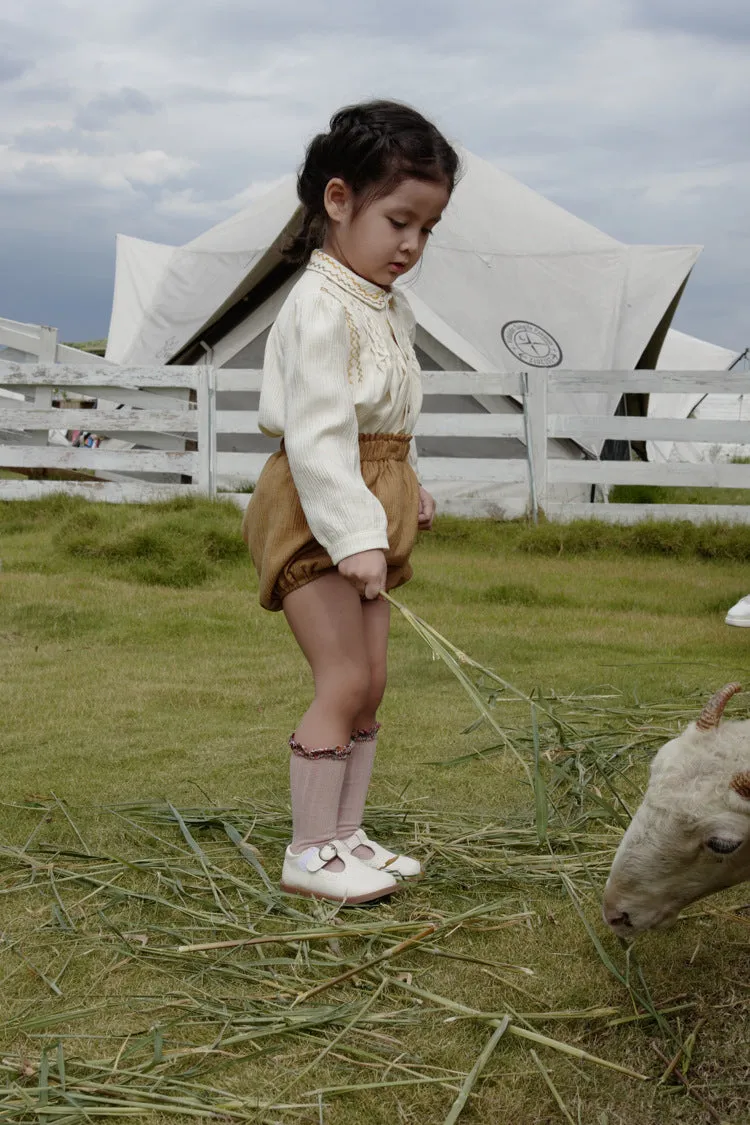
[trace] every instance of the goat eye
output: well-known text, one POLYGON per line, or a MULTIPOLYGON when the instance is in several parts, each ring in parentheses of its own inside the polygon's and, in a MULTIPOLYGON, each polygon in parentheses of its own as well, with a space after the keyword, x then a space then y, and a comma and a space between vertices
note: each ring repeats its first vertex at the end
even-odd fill
POLYGON ((711 850, 719 854, 730 854, 737 850, 742 844, 742 840, 734 840, 718 837, 711 837, 706 842, 706 846, 711 850))

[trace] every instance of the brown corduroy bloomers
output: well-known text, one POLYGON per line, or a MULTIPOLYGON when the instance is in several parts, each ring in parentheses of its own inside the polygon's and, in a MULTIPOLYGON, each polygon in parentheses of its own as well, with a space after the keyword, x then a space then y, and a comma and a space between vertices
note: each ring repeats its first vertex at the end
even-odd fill
MULTIPOLYGON (((270 457, 263 469, 244 515, 242 533, 259 576, 259 600, 262 607, 271 611, 281 610, 284 596, 334 567, 330 556, 312 534, 302 508, 282 442, 282 448, 270 457)), ((389 547, 385 554, 388 567, 386 588, 390 590, 408 581, 413 574, 409 559, 417 534, 419 499, 419 487, 415 473, 408 461, 410 436, 401 434, 360 434, 359 439, 361 469, 365 484, 381 503, 387 515, 389 547)))

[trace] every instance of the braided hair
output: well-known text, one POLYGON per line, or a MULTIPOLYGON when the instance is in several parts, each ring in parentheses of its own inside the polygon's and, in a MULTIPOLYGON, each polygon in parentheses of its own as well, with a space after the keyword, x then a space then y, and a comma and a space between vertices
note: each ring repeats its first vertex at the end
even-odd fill
POLYGON ((304 162, 298 173, 297 192, 303 207, 302 227, 285 249, 285 256, 292 262, 304 264, 313 252, 323 244, 327 223, 324 199, 325 188, 331 179, 341 178, 352 189, 358 209, 366 202, 390 194, 404 179, 411 178, 444 184, 450 194, 453 190, 459 171, 459 156, 436 127, 411 107, 391 101, 377 100, 340 109, 330 120, 329 132, 316 135, 308 146, 304 162))

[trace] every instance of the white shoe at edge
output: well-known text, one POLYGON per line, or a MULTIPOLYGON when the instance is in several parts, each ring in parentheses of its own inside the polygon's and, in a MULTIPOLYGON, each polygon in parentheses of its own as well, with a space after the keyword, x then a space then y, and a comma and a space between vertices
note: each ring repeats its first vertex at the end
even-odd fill
POLYGON ((736 604, 731 607, 726 615, 725 622, 728 625, 744 627, 750 627, 750 594, 739 600, 736 604))

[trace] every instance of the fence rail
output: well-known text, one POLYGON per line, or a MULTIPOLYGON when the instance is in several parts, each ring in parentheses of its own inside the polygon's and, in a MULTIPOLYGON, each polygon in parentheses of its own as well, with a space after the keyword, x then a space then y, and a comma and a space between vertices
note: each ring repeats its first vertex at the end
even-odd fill
MULTIPOLYGON (((750 505, 643 505, 584 503, 579 492, 596 486, 605 492, 613 484, 679 485, 750 489, 750 465, 719 463, 652 463, 600 460, 590 453, 606 439, 634 442, 661 440, 719 445, 750 442, 747 423, 690 419, 626 417, 575 413, 576 396, 594 392, 747 393, 750 375, 740 372, 584 372, 540 370, 526 373, 424 372, 425 395, 507 396, 517 404, 509 413, 422 413, 416 431, 417 438, 515 439, 518 456, 421 456, 421 479, 448 501, 441 506, 465 514, 484 514, 503 507, 505 494, 512 489, 522 507, 544 509, 552 519, 588 517, 627 522, 647 517, 750 521, 750 505), (577 443, 578 456, 551 456, 550 439, 577 443), (569 400, 565 413, 548 407, 563 396, 569 400)), ((0 360, 0 388, 24 397, 0 398, 0 467, 21 470, 58 470, 95 474, 95 480, 0 479, 0 499, 23 499, 60 491, 120 502, 149 500, 186 492, 215 496, 220 479, 256 481, 269 453, 220 450, 221 436, 257 434, 257 410, 217 408, 217 394, 260 391, 260 371, 216 369, 210 366, 120 367, 89 357, 72 364, 56 344, 59 362, 18 363, 0 360), (91 432, 106 440, 99 448, 74 448, 60 433, 91 432)), ((239 504, 247 502, 247 494, 228 492, 239 504)))

